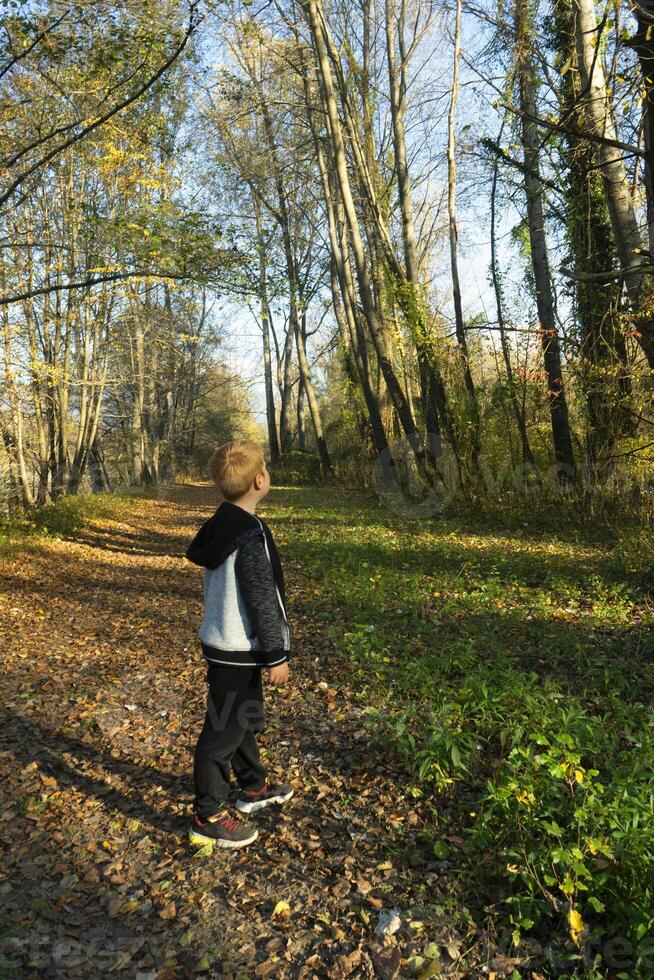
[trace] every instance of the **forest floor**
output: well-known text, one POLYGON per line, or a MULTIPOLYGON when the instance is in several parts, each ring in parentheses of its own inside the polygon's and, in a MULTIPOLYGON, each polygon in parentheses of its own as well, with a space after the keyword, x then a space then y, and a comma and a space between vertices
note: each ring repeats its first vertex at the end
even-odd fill
POLYGON ((425 814, 418 801, 403 794, 403 770, 370 735, 344 659, 326 636, 320 589, 305 575, 301 559, 285 562, 296 648, 288 687, 267 692, 268 729, 260 739, 274 778, 291 781, 296 796, 283 810, 256 815, 261 832, 253 846, 237 852, 197 853, 186 842, 192 798, 192 750, 204 713, 206 685, 195 632, 201 613, 201 573, 182 557, 196 527, 212 513, 216 502, 210 486, 176 486, 155 498, 132 497, 116 517, 99 519, 71 536, 33 539, 12 548, 1 560, 0 640, 4 653, 0 687, 4 716, 0 741, 2 874, 0 878, 0 976, 91 977, 121 975, 147 980, 204 974, 216 977, 354 977, 404 975, 411 955, 413 973, 469 975, 457 966, 467 952, 459 923, 440 905, 442 863, 418 844, 425 814), (381 912, 398 909, 402 928, 382 940, 373 933, 381 912), (416 842, 415 848, 392 848, 398 834, 416 842))
POLYGON ((184 558, 187 543, 217 505, 212 487, 177 485, 155 493, 62 502, 62 508, 40 513, 40 531, 0 541, 0 616, 2 727, 0 735, 0 976, 81 978, 119 975, 141 980, 202 976, 232 980, 253 978, 553 977, 654 977, 654 949, 642 946, 654 932, 651 881, 654 864, 654 723, 654 571, 649 528, 582 529, 538 510, 406 519, 387 510, 371 492, 320 488, 274 488, 259 510, 272 526, 284 563, 295 647, 288 686, 266 692, 268 726, 260 741, 273 779, 292 782, 296 795, 282 810, 258 814, 259 839, 243 851, 196 851, 187 842, 192 800, 192 750, 205 713, 206 683, 196 632, 201 615, 201 571, 184 558), (383 937, 375 929, 393 911, 400 928, 383 937), (73 531, 74 509, 88 506, 90 517, 73 531), (616 935, 626 953, 614 971, 616 935))

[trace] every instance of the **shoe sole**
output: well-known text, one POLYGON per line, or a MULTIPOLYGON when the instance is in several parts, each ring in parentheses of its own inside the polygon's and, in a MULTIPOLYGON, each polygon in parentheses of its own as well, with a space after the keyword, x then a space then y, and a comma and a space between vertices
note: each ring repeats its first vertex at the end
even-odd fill
POLYGON ((273 797, 263 800, 250 802, 237 800, 235 806, 238 811, 244 813, 252 813, 260 811, 270 804, 283 804, 290 800, 294 794, 294 790, 292 788, 289 793, 273 797))
POLYGON ((189 831, 189 842, 194 845, 205 845, 210 843, 220 848, 229 849, 236 849, 251 844, 258 836, 258 829, 255 828, 249 837, 244 839, 236 840, 219 839, 203 835, 194 830, 189 831))

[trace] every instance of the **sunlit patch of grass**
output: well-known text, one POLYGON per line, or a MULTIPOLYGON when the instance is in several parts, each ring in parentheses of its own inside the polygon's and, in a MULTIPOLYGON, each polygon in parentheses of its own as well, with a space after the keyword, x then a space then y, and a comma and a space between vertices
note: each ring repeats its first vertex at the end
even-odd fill
POLYGON ((128 512, 131 500, 129 493, 96 494, 88 493, 66 496, 55 502, 41 506, 36 506, 17 511, 0 520, 0 546, 6 551, 10 549, 12 540, 19 540, 22 547, 27 539, 37 536, 68 536, 88 526, 96 520, 117 518, 128 512))

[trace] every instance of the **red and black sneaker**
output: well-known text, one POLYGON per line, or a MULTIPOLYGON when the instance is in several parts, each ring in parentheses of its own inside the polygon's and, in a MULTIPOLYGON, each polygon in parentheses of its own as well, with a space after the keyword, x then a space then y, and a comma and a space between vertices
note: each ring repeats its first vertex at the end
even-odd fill
POLYGON ((215 815, 203 821, 195 814, 193 824, 189 831, 189 843, 202 845, 212 843, 221 848, 237 848, 249 845, 258 837, 258 829, 251 826, 230 815, 228 809, 224 809, 215 815))
POLYGON ((252 791, 240 790, 235 805, 240 812, 247 813, 257 812, 272 803, 282 804, 290 800, 294 793, 293 787, 289 784, 272 784, 266 783, 260 789, 252 791))

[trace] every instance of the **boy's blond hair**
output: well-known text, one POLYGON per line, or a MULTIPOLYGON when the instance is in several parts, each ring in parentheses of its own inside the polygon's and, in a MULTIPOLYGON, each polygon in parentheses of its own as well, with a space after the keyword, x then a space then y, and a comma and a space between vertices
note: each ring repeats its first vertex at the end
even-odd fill
POLYGON ((262 448, 251 440, 231 440, 216 449, 209 463, 209 471, 223 497, 229 501, 235 500, 248 492, 255 477, 264 470, 265 460, 262 448))

